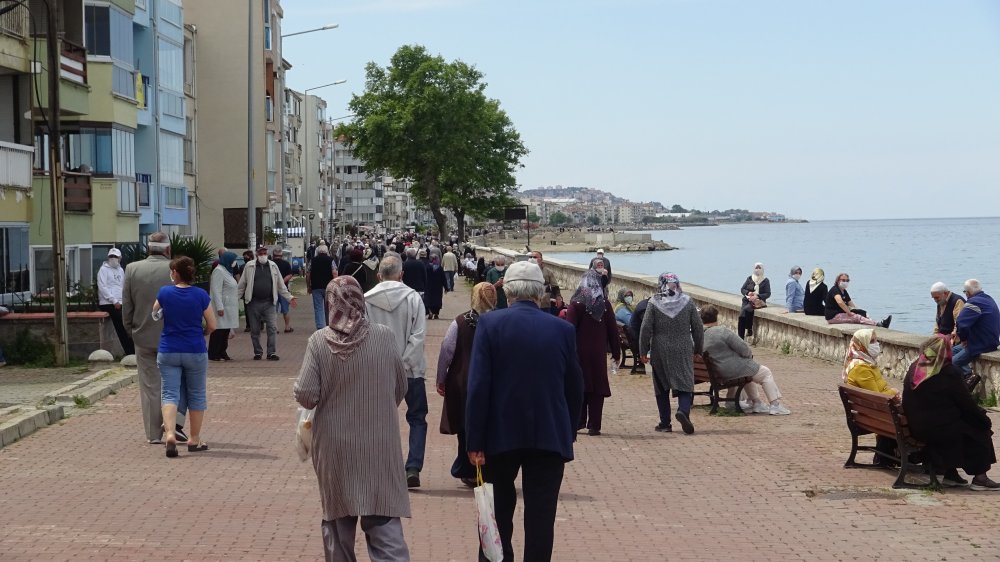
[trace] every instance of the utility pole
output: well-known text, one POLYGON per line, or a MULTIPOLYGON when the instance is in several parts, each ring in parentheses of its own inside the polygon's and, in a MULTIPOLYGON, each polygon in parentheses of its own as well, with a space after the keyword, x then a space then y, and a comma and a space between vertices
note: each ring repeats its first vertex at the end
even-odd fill
POLYGON ((49 103, 48 114, 48 133, 50 168, 50 187, 53 266, 54 314, 54 354, 57 366, 65 366, 68 362, 68 340, 65 249, 64 238, 64 198, 61 164, 61 151, 60 102, 59 91, 60 81, 59 12, 59 1, 51 0, 47 3, 48 11, 47 55, 49 103))
POLYGON ((248 250, 255 251, 256 246, 256 211, 254 197, 255 182, 254 141, 255 130, 254 123, 259 110, 255 104, 253 72, 254 64, 254 5, 252 1, 248 6, 247 82, 247 95, 248 111, 247 120, 248 166, 247 170, 248 194, 248 222, 247 226, 248 232, 248 250))

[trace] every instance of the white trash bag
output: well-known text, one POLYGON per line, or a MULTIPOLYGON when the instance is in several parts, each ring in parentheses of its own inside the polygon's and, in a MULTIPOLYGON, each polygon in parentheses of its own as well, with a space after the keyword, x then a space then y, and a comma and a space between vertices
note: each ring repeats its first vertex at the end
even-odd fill
POLYGON ((482 476, 481 468, 477 464, 477 481, 478 485, 474 490, 475 498, 478 514, 477 521, 481 547, 486 558, 491 562, 502 562, 504 557, 501 540, 495 517, 493 484, 485 483, 482 476))
POLYGON ((315 410, 298 407, 298 420, 296 428, 295 445, 296 450, 301 461, 305 461, 311 456, 312 436, 312 425, 315 410))

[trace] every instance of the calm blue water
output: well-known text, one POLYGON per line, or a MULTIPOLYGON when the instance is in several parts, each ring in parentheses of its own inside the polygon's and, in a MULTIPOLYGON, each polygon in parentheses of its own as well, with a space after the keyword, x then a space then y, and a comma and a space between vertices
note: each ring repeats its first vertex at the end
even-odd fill
MULTIPOLYGON (((922 219, 859 221, 820 221, 804 224, 764 224, 693 227, 677 231, 654 231, 652 236, 680 249, 668 252, 608 254, 612 268, 653 275, 672 270, 684 281, 713 289, 737 293, 757 261, 762 262, 772 285, 771 306, 784 305, 784 285, 791 267, 797 265, 803 268, 803 285, 814 267, 824 268, 828 287, 839 272, 847 272, 851 278, 850 293, 855 303, 876 320, 893 313, 892 328, 915 333, 930 333, 934 323, 935 307, 928 290, 935 281, 942 281, 958 294, 967 278, 978 278, 988 293, 1000 299, 1000 264, 994 246, 1000 238, 1000 218, 969 218, 965 219, 922 219)), ((588 263, 593 254, 571 253, 552 253, 554 259, 588 263)))

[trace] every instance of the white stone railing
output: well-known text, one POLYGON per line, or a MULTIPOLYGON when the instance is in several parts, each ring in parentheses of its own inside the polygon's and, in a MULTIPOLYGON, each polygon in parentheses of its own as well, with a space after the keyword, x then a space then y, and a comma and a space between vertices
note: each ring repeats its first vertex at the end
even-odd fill
POLYGON ((0 187, 9 187, 30 190, 32 186, 32 166, 34 147, 0 141, 0 187))
MULTIPOLYGON (((793 354, 820 358, 838 363, 842 362, 852 334, 864 326, 854 325, 830 325, 821 317, 782 313, 784 298, 774 298, 780 304, 755 311, 754 331, 758 346, 765 346, 789 352, 793 354)), ((878 328, 877 333, 883 351, 878 361, 881 371, 888 377, 902 379, 911 363, 918 355, 919 345, 931 336, 878 328)), ((711 304, 719 308, 719 322, 735 329, 742 302, 740 295, 707 289, 686 282, 681 278, 683 289, 700 305, 711 304)), ((545 268, 552 270, 563 295, 568 300, 578 285, 587 265, 560 260, 553 254, 544 254, 545 268)), ((634 292, 636 302, 648 297, 656 290, 657 277, 616 270, 612 266, 613 278, 609 286, 609 294, 613 296, 623 287, 634 292)), ((986 395, 993 394, 1000 384, 1000 351, 981 355, 973 365, 974 370, 984 378, 986 395)), ((517 253, 503 248, 477 247, 477 256, 486 258, 488 263, 497 253, 511 257, 517 253)), ((838 364, 830 369, 831 384, 840 384, 840 368, 838 364)), ((934 317, 930 317, 927 325, 932 325, 934 317)))

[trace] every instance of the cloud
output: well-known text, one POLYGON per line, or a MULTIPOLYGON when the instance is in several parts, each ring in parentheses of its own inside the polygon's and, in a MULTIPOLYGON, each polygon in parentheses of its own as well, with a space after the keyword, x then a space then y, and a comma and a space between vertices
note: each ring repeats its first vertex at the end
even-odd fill
POLYGON ((351 0, 335 5, 331 2, 321 7, 312 2, 310 7, 296 10, 298 15, 319 16, 333 16, 349 14, 372 14, 409 13, 431 11, 454 8, 478 3, 480 0, 351 0))

